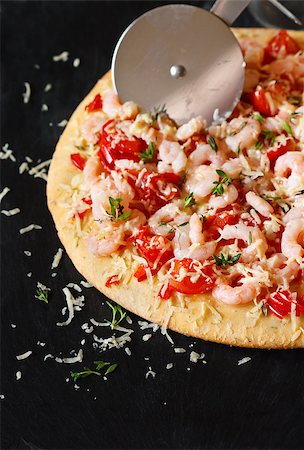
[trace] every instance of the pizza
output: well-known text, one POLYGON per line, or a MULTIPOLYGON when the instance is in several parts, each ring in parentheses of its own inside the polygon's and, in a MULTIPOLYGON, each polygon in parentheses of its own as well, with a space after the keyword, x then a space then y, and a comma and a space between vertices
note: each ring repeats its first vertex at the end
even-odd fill
POLYGON ((57 145, 50 168, 47 187, 48 204, 61 240, 77 270, 102 293, 128 310, 146 319, 186 335, 236 346, 267 348, 289 348, 304 347, 304 117, 303 97, 304 75, 304 32, 264 29, 233 29, 243 51, 246 64, 246 77, 242 97, 229 119, 221 124, 207 127, 203 117, 195 117, 184 124, 178 124, 167 114, 165 106, 144 113, 132 100, 121 104, 113 90, 110 72, 102 77, 72 115, 57 145))

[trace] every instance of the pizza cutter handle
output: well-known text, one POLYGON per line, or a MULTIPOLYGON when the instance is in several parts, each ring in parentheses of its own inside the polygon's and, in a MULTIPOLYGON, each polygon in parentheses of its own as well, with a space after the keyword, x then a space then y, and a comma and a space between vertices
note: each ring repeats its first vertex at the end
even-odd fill
POLYGON ((217 0, 213 6, 210 11, 214 14, 223 20, 226 24, 230 26, 236 19, 246 7, 247 7, 251 0, 217 0))

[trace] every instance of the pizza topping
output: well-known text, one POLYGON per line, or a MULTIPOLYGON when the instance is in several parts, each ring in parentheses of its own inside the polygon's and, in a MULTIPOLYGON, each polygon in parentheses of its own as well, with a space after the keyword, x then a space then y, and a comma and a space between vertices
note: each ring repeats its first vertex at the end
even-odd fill
MULTIPOLYGON (((71 217, 75 217, 76 233, 84 235, 90 251, 97 256, 115 255, 127 248, 132 255, 132 274, 138 282, 158 283, 159 297, 164 300, 173 299, 182 302, 183 295, 190 296, 210 291, 214 301, 236 305, 267 298, 267 308, 279 316, 288 316, 295 301, 287 302, 287 293, 303 287, 304 239, 304 190, 303 55, 297 43, 282 29, 265 47, 250 41, 241 42, 246 62, 246 79, 244 93, 231 118, 221 124, 207 128, 202 117, 193 118, 187 123, 179 126, 168 116, 165 105, 149 113, 140 113, 137 105, 130 101, 122 105, 113 91, 97 95, 86 108, 89 114, 74 145, 80 152, 71 154, 71 161, 79 171, 71 183, 71 217)), ((108 287, 120 281, 120 269, 105 282, 108 287)), ((296 312, 301 310, 299 296, 296 312)))

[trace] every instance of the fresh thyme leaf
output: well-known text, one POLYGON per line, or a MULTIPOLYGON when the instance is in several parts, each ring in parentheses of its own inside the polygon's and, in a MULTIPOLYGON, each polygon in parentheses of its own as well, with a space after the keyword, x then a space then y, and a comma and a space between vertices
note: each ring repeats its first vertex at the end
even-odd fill
POLYGON ((292 104, 296 106, 299 106, 301 103, 301 97, 299 96, 289 96, 291 97, 287 97, 287 101, 292 104))
POLYGON ((99 360, 95 361, 94 360, 95 367, 96 365, 96 370, 99 371, 106 366, 110 365, 110 362, 98 361, 99 360))
POLYGON ((270 130, 264 129, 261 132, 263 138, 270 141, 270 145, 273 145, 274 141, 275 141, 276 137, 275 133, 270 130))
POLYGON ((229 185, 232 183, 232 179, 227 176, 225 172, 217 168, 216 173, 220 176, 220 180, 216 182, 214 182, 212 183, 216 186, 212 188, 211 192, 216 196, 222 196, 224 193, 224 185, 229 185))
POLYGON ((101 376, 101 373, 98 372, 85 367, 83 371, 79 372, 71 372, 71 377, 72 377, 74 382, 81 378, 85 378, 90 375, 95 374, 93 375, 101 376))
POLYGON ((166 222, 162 221, 158 223, 160 224, 158 225, 162 226, 166 226, 169 224, 166 222))
POLYGON ((119 325, 126 315, 126 311, 123 311, 120 305, 114 305, 107 301, 107 305, 111 308, 112 312, 112 319, 110 323, 109 321, 112 330, 119 325), (116 318, 117 313, 119 314, 119 318, 116 318))
POLYGON ((240 143, 237 148, 236 154, 238 155, 236 156, 239 156, 241 152, 240 143))
POLYGON ((191 207, 195 205, 196 203, 195 198, 194 200, 193 192, 190 193, 185 197, 184 202, 184 206, 187 207, 191 207))
POLYGON ((243 177, 242 179, 243 176, 242 171, 240 171, 238 180, 239 184, 243 184, 243 177))
POLYGON ((178 227, 182 227, 188 225, 189 223, 189 221, 185 222, 181 223, 183 224, 178 225, 178 227))
POLYGON ((252 233, 250 230, 249 235, 249 245, 251 245, 253 241, 252 240, 252 233))
POLYGON ((167 115, 166 105, 165 104, 162 106, 160 106, 153 108, 153 112, 151 114, 152 119, 155 121, 157 120, 160 115, 167 115))
POLYGON ((219 256, 215 255, 213 255, 214 261, 215 259, 215 264, 220 267, 226 267, 229 265, 233 265, 236 263, 237 263, 241 256, 241 253, 238 254, 232 257, 229 256, 229 254, 226 255, 222 253, 221 252, 219 256))
POLYGON ((105 376, 115 371, 118 366, 118 365, 119 364, 115 363, 111 365, 110 365, 106 371, 105 374, 105 376))
POLYGON ((294 124, 293 119, 301 113, 298 112, 294 112, 292 113, 291 113, 290 117, 290 121, 292 124, 293 122, 294 124))
POLYGON ((213 150, 217 153, 218 149, 217 143, 216 142, 213 136, 208 136, 208 143, 213 150))
POLYGON ((87 147, 83 146, 76 146, 78 145, 75 146, 78 150, 83 151, 87 150, 87 147))
POLYGON ((109 197, 110 211, 107 211, 108 215, 114 220, 124 220, 128 219, 131 215, 131 212, 122 213, 124 208, 121 204, 122 198, 119 198, 115 199, 111 197, 109 197))
POLYGON ((239 132, 240 131, 247 125, 248 121, 243 121, 239 128, 239 132))
POLYGON ((282 201, 282 198, 278 196, 273 197, 265 195, 261 195, 261 199, 262 198, 267 201, 273 201, 275 202, 282 201))
POLYGON ((259 113, 254 113, 252 116, 253 119, 261 123, 264 121, 264 116, 259 113))
POLYGON ((38 285, 35 297, 36 298, 41 301, 48 303, 49 288, 46 288, 38 284, 38 285))
POLYGON ((155 147, 153 142, 151 140, 147 148, 144 152, 140 153, 139 156, 144 162, 149 162, 153 161, 155 152, 155 147))
POLYGON ((258 140, 255 145, 255 147, 258 151, 259 150, 263 147, 263 142, 260 140, 258 140))
POLYGON ((230 137, 232 137, 236 135, 238 133, 235 131, 231 131, 233 132, 229 132, 228 135, 230 137))
POLYGON ((304 189, 295 194, 296 195, 300 195, 304 194, 304 189))
POLYGON ((282 122, 282 128, 286 131, 288 135, 292 136, 293 132, 292 134, 292 130, 290 126, 286 121, 282 121, 281 124, 282 122))
POLYGON ((187 174, 183 173, 180 175, 180 179, 178 185, 178 187, 181 189, 182 188, 184 183, 186 179, 186 175, 187 174))

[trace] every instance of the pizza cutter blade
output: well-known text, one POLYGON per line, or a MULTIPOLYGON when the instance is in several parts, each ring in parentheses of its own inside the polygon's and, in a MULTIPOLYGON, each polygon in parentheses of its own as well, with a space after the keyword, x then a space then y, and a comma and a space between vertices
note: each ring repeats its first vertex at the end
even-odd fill
POLYGON ((144 111, 153 111, 153 109, 164 105, 169 115, 181 124, 198 115, 205 119, 208 125, 221 122, 231 114, 242 93, 245 71, 245 65, 240 47, 236 39, 225 22, 231 23, 248 4, 250 0, 230 1, 227 9, 227 1, 218 0, 213 8, 216 14, 221 14, 224 20, 205 10, 191 5, 175 4, 162 6, 147 12, 134 21, 124 32, 117 43, 112 60, 112 74, 114 86, 122 102, 132 100, 139 104, 144 111))

